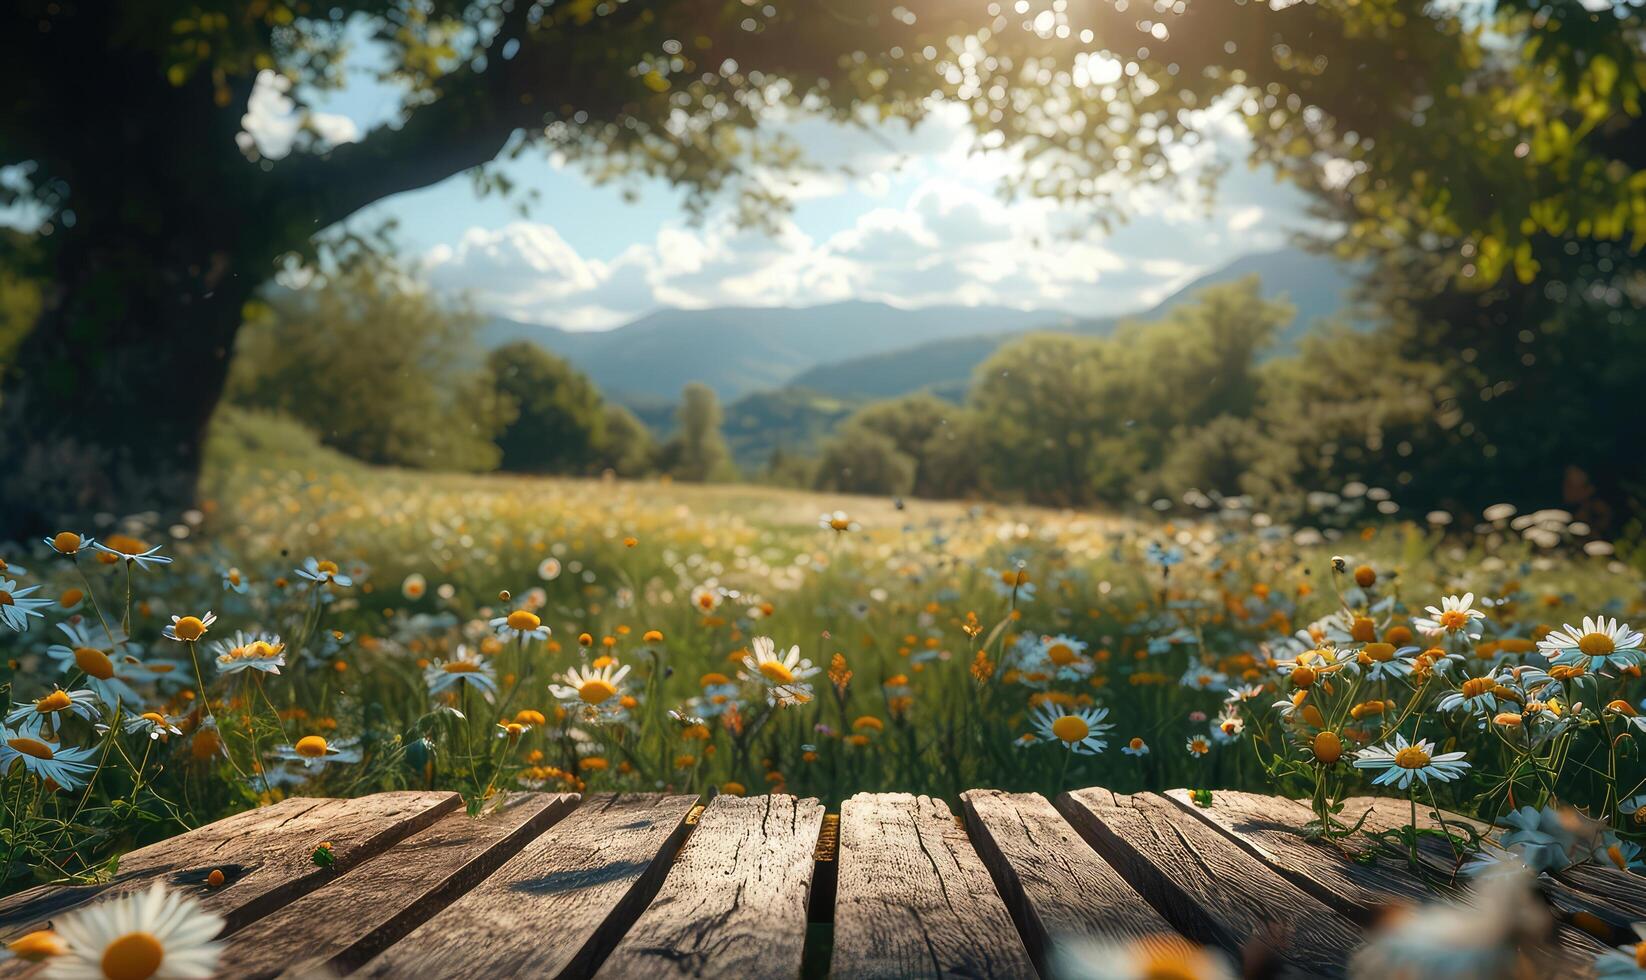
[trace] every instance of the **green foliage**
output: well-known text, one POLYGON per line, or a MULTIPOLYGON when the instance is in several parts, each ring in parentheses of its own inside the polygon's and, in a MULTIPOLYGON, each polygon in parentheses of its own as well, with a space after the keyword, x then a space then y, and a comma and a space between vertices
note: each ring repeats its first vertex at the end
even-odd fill
POLYGON ((486 362, 499 394, 514 406, 514 417, 496 437, 501 456, 500 468, 511 472, 560 473, 585 473, 601 464, 608 438, 606 423, 608 415, 599 393, 583 374, 534 343, 520 341, 492 351, 486 362))
POLYGON ((859 410, 846 424, 848 438, 856 429, 885 437, 900 455, 908 459, 913 469, 908 493, 929 498, 962 497, 977 487, 977 468, 969 445, 976 427, 972 416, 966 409, 927 393, 918 393, 900 398, 876 403, 859 410))
POLYGON ((254 472, 267 466, 299 471, 324 470, 350 472, 360 467, 358 462, 343 454, 322 445, 314 433, 295 420, 269 411, 243 408, 225 403, 215 414, 207 436, 206 455, 209 473, 224 473, 233 471, 254 472))
POLYGON ((826 444, 817 468, 815 480, 818 489, 854 493, 890 495, 901 495, 910 492, 915 483, 916 461, 900 450, 892 438, 862 426, 849 426, 826 444))
POLYGON ((603 410, 604 438, 599 447, 599 462, 602 469, 608 469, 620 476, 633 477, 645 474, 653 468, 655 449, 651 432, 631 411, 615 403, 605 403, 603 410))
POLYGON ((277 293, 253 311, 240 335, 228 395, 235 404, 280 412, 316 431, 323 443, 364 461, 434 469, 487 470, 495 468, 501 455, 491 439, 511 410, 496 395, 489 375, 480 368, 472 337, 478 322, 471 313, 444 305, 427 292, 406 285, 389 264, 365 262, 307 289, 277 293))
POLYGON ((677 415, 677 431, 661 451, 662 467, 677 479, 692 482, 722 482, 736 477, 736 469, 722 431, 723 414, 718 398, 712 388, 699 383, 685 385, 677 415))

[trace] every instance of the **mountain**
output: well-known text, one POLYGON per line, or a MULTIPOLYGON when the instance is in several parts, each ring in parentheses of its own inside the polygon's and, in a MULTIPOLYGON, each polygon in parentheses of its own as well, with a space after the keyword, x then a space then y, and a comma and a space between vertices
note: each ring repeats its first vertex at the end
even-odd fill
MULTIPOLYGON (((1281 331, 1278 349, 1289 350, 1316 321, 1341 314, 1349 303, 1346 293, 1354 283, 1353 270, 1334 260, 1293 248, 1244 256, 1187 284, 1153 307, 1133 314, 1081 320, 1066 329, 1081 333, 1111 334, 1123 320, 1155 321, 1180 304, 1192 301, 1196 293, 1208 286, 1233 281, 1252 275, 1260 277, 1262 294, 1269 298, 1284 296, 1297 310, 1293 321, 1281 331)), ((845 398, 887 398, 923 389, 956 399, 963 396, 975 369, 1013 335, 993 330, 986 334, 938 340, 821 365, 799 374, 790 383, 819 394, 845 398)))
POLYGON ((481 338, 489 348, 520 339, 532 340, 572 362, 610 396, 624 402, 674 397, 689 380, 707 383, 727 402, 756 391, 780 388, 809 368, 850 357, 882 353, 916 344, 984 333, 1010 333, 1037 327, 1072 326, 1072 317, 1000 307, 933 307, 902 309, 878 302, 850 301, 809 307, 769 308, 664 309, 607 332, 576 332, 493 317, 483 328, 481 338))

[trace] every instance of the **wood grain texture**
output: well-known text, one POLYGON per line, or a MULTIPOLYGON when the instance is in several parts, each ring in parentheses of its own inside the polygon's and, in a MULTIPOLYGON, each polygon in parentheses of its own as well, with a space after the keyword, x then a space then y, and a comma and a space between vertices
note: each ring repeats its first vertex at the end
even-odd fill
POLYGON ((1044 974, 1049 947, 1059 939, 1086 936, 1108 939, 1133 938, 1175 931, 1064 819, 1047 799, 1035 793, 1014 794, 993 790, 973 790, 962 794, 962 807, 972 843, 989 870, 1037 968, 1044 974))
POLYGON ((196 894, 205 908, 226 918, 225 935, 325 884, 459 807, 459 794, 436 792, 391 792, 350 800, 299 798, 233 816, 124 856, 114 880, 102 885, 35 888, 11 897, 0 915, 0 929, 10 935, 41 927, 45 920, 93 900, 140 890, 159 877, 180 889, 196 894), (312 862, 313 852, 321 842, 330 842, 335 862, 321 869, 312 862), (224 872, 226 884, 209 890, 204 883, 213 869, 224 872))
POLYGON ((834 977, 1035 977, 1035 969, 988 872, 946 804, 939 800, 902 794, 858 794, 842 804, 832 970, 834 977))
POLYGON ((1183 811, 1178 805, 1156 794, 1118 795, 1100 788, 1061 794, 1056 805, 1073 826, 1179 931, 1196 941, 1220 947, 1239 957, 1254 954, 1253 941, 1284 975, 1334 978, 1343 975, 1348 955, 1361 939, 1358 929, 1346 918, 1292 884, 1202 820, 1183 811))
POLYGON ((375 977, 579 977, 591 975, 657 891, 687 831, 684 821, 698 797, 639 794, 600 795, 589 799, 473 889, 365 965, 359 973, 375 977))
MULTIPOLYGON (((1630 924, 1634 919, 1617 899, 1605 894, 1591 894, 1558 877, 1539 878, 1539 887, 1562 923, 1556 937, 1566 959, 1581 958, 1633 939, 1630 924)), ((1352 825, 1358 822, 1366 833, 1388 832, 1408 826, 1412 822, 1410 801, 1383 797, 1351 797, 1344 800, 1343 819, 1352 825)), ((1454 875, 1462 862, 1450 845, 1435 837, 1424 837, 1419 840, 1418 857, 1437 875, 1454 875)), ((1479 832, 1489 832, 1488 825, 1448 811, 1439 811, 1455 835, 1463 825, 1470 825, 1479 832)), ((1441 830, 1434 808, 1420 805, 1416 808, 1419 828, 1441 830)))
POLYGON ((800 800, 784 795, 743 798, 720 795, 706 809, 676 859, 655 899, 628 931, 599 971, 599 977, 620 978, 644 976, 770 978, 793 978, 799 974, 806 933, 808 898, 824 809, 815 799, 800 800))
POLYGON ((282 973, 349 972, 432 916, 473 886, 576 805, 576 795, 511 793, 478 818, 459 810, 447 814, 429 828, 407 838, 368 863, 235 932, 228 939, 218 968, 222 976, 267 977, 282 973))
MULTIPOLYGON (((1427 887, 1406 864, 1391 857, 1356 860, 1323 841, 1306 837, 1303 830, 1315 817, 1309 806, 1283 798, 1223 790, 1213 792, 1210 806, 1202 807, 1191 802, 1188 790, 1178 789, 1164 794, 1188 812, 1208 823, 1270 868, 1316 898, 1364 926, 1374 921, 1388 905, 1435 900, 1437 892, 1427 887)), ((1357 857, 1370 849, 1371 842, 1361 839, 1342 842, 1357 857)))
MULTIPOLYGON (((1565 895, 1575 907, 1598 906, 1611 913, 1606 919, 1615 924, 1646 920, 1646 876, 1625 872, 1615 866, 1599 863, 1588 863, 1555 873, 1554 879, 1562 888, 1555 889, 1553 895, 1565 895)), ((1367 824, 1369 829, 1386 830, 1405 825, 1410 820, 1410 806, 1405 800, 1363 796, 1345 799, 1344 815, 1359 818, 1360 813, 1369 813, 1367 824)), ((1441 814, 1456 833, 1459 827, 1468 825, 1480 833, 1496 836, 1497 832, 1483 822, 1443 809, 1441 814)), ((1419 805, 1419 827, 1439 829, 1433 808, 1419 805)), ((1437 841, 1435 847, 1445 847, 1437 841)))

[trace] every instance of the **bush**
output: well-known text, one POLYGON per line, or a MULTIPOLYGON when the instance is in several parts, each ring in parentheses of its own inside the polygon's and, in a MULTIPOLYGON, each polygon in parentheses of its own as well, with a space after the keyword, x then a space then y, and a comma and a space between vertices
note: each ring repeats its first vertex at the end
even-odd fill
POLYGON ((232 404, 282 413, 311 428, 325 444, 367 462, 428 468, 480 471, 495 469, 502 454, 491 440, 509 415, 482 366, 474 338, 479 322, 470 311, 445 304, 426 291, 408 285, 393 265, 380 258, 361 262, 309 289, 277 292, 256 310, 240 331, 227 391, 232 404))
POLYGON ((501 454, 500 468, 512 472, 547 473, 587 473, 601 466, 608 416, 599 393, 585 375, 534 343, 519 340, 491 352, 486 361, 499 394, 514 407, 514 417, 496 438, 501 454))
POLYGON ((914 460, 898 450, 896 443, 889 437, 861 426, 851 426, 826 444, 817 468, 816 485, 818 489, 853 493, 895 495, 908 494, 914 485, 916 465, 914 460))

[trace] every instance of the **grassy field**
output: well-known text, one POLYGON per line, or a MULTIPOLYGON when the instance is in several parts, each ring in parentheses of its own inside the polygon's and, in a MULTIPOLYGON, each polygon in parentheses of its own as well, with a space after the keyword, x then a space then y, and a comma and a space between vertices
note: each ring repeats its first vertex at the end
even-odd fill
POLYGON ((1336 800, 1371 786, 1493 818, 1520 806, 1571 803, 1615 828, 1631 863, 1641 798, 1639 642, 1624 629, 1577 627, 1569 656, 1549 629, 1601 614, 1642 619, 1640 577, 1609 557, 1526 544, 1506 514, 1472 532, 1362 519, 1341 507, 1336 530, 1278 528, 1237 507, 1177 520, 650 482, 446 476, 362 468, 305 445, 299 435, 261 422, 219 435, 206 503, 178 526, 76 529, 118 552, 7 554, 18 598, 49 599, 21 632, 3 631, 13 671, 4 793, 13 801, 11 880, 94 874, 124 848, 289 792, 337 796, 400 787, 457 788, 477 807, 502 788, 526 787, 760 792, 777 789, 836 802, 856 791, 896 789, 950 796, 975 785, 1052 792, 1064 786, 1243 788, 1313 797, 1324 821, 1336 800), (149 568, 123 557, 157 545, 174 562, 149 568), (55 686, 91 694, 58 709, 55 686), (1443 596, 1471 596, 1459 614, 1443 596))

